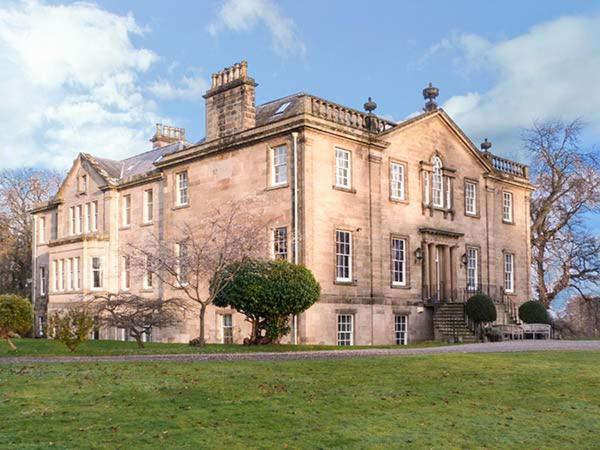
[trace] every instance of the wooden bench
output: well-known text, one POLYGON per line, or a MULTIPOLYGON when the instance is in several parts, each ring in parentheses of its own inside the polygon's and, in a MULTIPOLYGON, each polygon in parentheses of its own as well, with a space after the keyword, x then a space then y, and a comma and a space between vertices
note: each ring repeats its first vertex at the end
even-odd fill
POLYGON ((531 335, 532 339, 536 339, 536 336, 539 335, 544 339, 550 339, 551 335, 551 326, 547 324, 535 323, 537 324, 522 324, 523 333, 524 337, 531 335))

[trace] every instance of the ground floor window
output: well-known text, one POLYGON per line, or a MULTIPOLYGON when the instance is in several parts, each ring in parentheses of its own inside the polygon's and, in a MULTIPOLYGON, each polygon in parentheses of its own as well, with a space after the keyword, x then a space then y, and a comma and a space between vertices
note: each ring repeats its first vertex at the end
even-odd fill
POLYGON ((395 315, 394 322, 394 340, 396 345, 406 345, 408 342, 408 332, 407 328, 408 322, 408 315, 395 315))
POLYGON ((223 344, 233 344, 233 322, 231 314, 222 314, 222 340, 223 344))
POLYGON ((353 334, 354 336, 354 316, 351 314, 339 314, 337 317, 337 344, 341 346, 347 346, 354 344, 353 334))

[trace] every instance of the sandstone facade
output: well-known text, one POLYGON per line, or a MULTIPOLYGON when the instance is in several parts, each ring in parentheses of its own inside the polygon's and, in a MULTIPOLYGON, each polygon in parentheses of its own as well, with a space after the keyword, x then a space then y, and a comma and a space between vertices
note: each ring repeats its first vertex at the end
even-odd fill
MULTIPOLYGON (((150 233, 167 239, 177 233, 177 224, 193 224, 216 207, 233 199, 259 197, 266 200, 269 226, 265 231, 273 247, 276 228, 286 228, 286 258, 310 267, 322 287, 322 299, 297 319, 290 340, 300 343, 369 345, 413 342, 432 338, 434 305, 447 301, 460 301, 481 290, 503 302, 520 303, 529 299, 530 236, 528 229, 531 187, 526 166, 494 156, 487 148, 480 152, 442 109, 434 108, 398 124, 306 94, 297 94, 259 106, 254 105, 255 85, 244 62, 213 75, 212 88, 206 93, 206 139, 194 145, 185 141, 184 130, 158 126, 153 150, 122 161, 111 161, 84 154, 79 154, 55 199, 33 210, 35 225, 33 298, 36 306, 36 329, 41 332, 49 311, 60 309, 96 292, 118 292, 124 288, 122 257, 126 245, 143 239, 150 233), (183 172, 187 183, 187 203, 179 204, 180 177, 183 172)), ((241 342, 248 332, 248 323, 236 312, 210 307, 206 319, 208 341, 221 342, 231 334, 233 342, 241 342)), ((198 334, 198 320, 191 311, 177 328, 152 331, 152 340, 186 342, 198 334)), ((158 283, 148 286, 138 277, 131 277, 128 290, 150 296, 168 296, 170 292, 158 283)), ((100 338, 121 339, 123 330, 100 330, 100 338)), ((266 250, 265 257, 273 257, 273 248, 266 250)))

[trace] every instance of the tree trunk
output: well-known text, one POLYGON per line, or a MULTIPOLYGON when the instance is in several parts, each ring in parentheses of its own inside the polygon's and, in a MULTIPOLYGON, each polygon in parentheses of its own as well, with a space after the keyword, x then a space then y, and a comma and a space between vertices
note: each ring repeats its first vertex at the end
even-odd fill
POLYGON ((199 342, 198 345, 203 347, 206 343, 205 338, 205 318, 206 306, 205 304, 201 304, 200 308, 199 317, 199 339, 198 337, 199 342))
POLYGON ((144 343, 143 343, 141 335, 136 335, 132 337, 134 337, 138 346, 138 348, 144 348, 144 343))
POLYGON ((13 342, 12 341, 10 337, 11 336, 6 336, 6 338, 5 338, 12 351, 16 351, 17 349, 13 342))

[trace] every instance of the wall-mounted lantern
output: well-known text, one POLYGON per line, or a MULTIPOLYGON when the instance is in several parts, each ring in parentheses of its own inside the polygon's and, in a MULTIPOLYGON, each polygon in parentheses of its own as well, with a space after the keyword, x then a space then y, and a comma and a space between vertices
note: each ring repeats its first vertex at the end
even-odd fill
POLYGON ((422 249, 421 247, 417 247, 414 253, 415 253, 415 257, 418 262, 422 260, 423 258, 423 254, 422 249))
POLYGON ((467 266, 468 262, 468 258, 466 253, 462 255, 461 260, 462 264, 465 266, 467 266))

